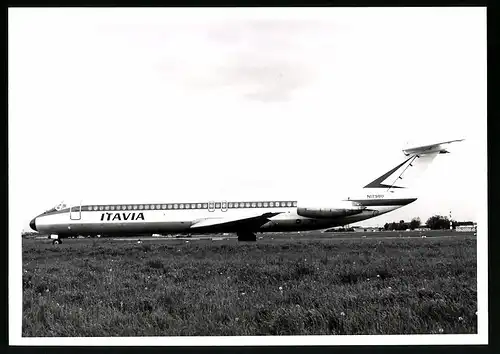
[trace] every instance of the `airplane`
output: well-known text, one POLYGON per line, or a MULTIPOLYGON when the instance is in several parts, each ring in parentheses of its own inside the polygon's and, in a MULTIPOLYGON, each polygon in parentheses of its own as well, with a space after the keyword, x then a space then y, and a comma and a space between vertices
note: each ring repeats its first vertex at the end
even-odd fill
POLYGON ((108 204, 81 202, 68 205, 63 202, 32 219, 29 226, 40 233, 49 234, 48 238, 53 240, 53 244, 61 244, 63 238, 81 236, 134 236, 158 234, 192 234, 236 233, 239 241, 256 241, 256 232, 286 232, 322 229, 350 224, 382 215, 414 202, 417 198, 412 186, 438 154, 448 153, 445 146, 461 139, 404 149, 405 160, 390 170, 358 190, 342 198, 325 202, 309 202, 290 199, 195 201, 185 202, 136 203, 108 204))

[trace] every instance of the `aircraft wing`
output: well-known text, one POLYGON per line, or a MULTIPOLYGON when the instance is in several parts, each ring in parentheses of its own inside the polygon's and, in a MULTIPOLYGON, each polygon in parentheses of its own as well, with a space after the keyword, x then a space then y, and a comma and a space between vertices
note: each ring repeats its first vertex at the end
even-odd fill
POLYGON ((205 218, 196 220, 191 226, 190 229, 201 231, 214 232, 218 231, 235 232, 241 230, 256 230, 261 226, 268 222, 270 217, 280 214, 279 212, 268 212, 268 213, 248 215, 249 216, 240 216, 205 218))

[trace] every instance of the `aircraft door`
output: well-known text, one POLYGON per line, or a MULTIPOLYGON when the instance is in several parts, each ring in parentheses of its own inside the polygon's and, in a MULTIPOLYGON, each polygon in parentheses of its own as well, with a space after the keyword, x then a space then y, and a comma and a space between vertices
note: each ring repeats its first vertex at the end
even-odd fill
POLYGON ((227 203, 226 201, 222 201, 221 206, 221 210, 222 212, 226 212, 227 210, 227 203))
POLYGON ((81 218, 81 200, 78 204, 74 203, 76 204, 71 203, 70 206, 70 219, 73 220, 80 220, 81 218))
POLYGON ((211 213, 212 212, 215 210, 215 203, 212 201, 210 201, 208 205, 208 209, 211 213))

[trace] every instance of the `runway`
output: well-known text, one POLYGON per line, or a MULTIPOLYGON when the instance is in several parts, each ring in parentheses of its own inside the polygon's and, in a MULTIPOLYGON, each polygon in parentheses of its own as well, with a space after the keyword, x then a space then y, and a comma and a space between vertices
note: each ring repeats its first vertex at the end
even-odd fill
MULTIPOLYGON (((339 241, 366 240, 394 240, 398 239, 427 240, 434 240, 454 238, 475 238, 475 232, 459 232, 446 230, 442 231, 437 230, 424 232, 414 231, 395 232, 391 231, 381 232, 347 232, 331 233, 318 231, 302 232, 257 234, 257 242, 311 241, 320 241, 335 240, 339 241)), ((184 236, 175 237, 161 236, 154 237, 150 236, 125 236, 94 238, 76 238, 64 239, 64 243, 83 243, 92 241, 115 242, 143 242, 152 243, 175 242, 183 241, 184 242, 220 242, 224 241, 233 242, 238 242, 236 235, 206 234, 208 235, 184 236)), ((38 237, 38 242, 43 241, 38 237)), ((46 237, 42 239, 48 241, 46 237)))

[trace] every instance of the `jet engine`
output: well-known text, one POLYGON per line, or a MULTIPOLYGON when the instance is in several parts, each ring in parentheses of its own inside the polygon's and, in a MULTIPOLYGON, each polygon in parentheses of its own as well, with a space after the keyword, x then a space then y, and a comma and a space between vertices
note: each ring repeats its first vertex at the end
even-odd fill
POLYGON ((304 217, 317 218, 334 218, 341 217, 358 214, 362 213, 366 207, 356 202, 350 201, 343 201, 330 205, 326 206, 302 205, 299 204, 297 208, 297 214, 304 217))

